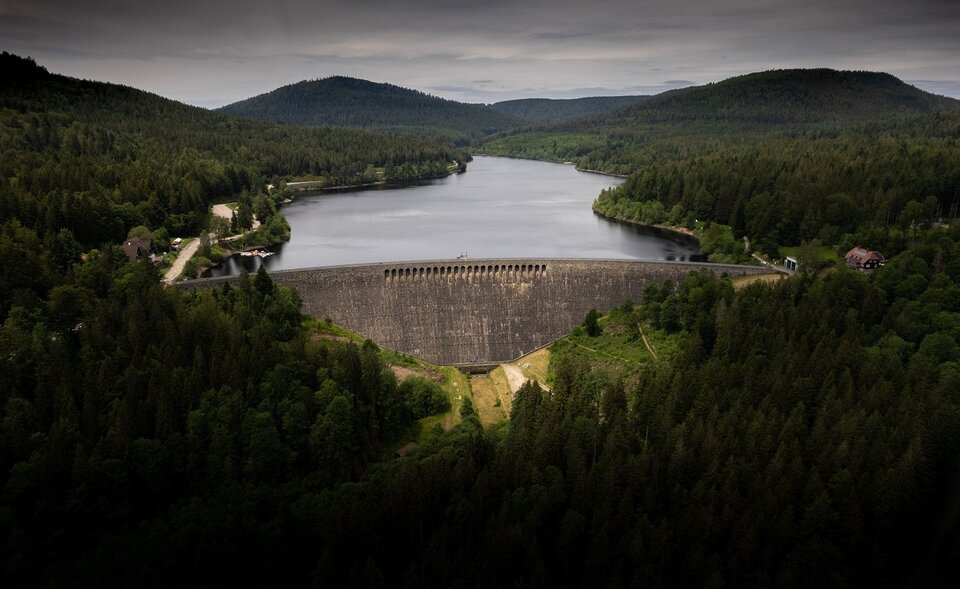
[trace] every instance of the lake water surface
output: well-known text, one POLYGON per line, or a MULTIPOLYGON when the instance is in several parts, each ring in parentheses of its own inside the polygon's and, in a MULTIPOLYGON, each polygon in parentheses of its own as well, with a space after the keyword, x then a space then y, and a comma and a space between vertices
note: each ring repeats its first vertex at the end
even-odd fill
MULTIPOLYGON (((630 259, 689 261, 702 259, 696 242, 674 234, 609 221, 592 213, 591 204, 603 189, 621 183, 618 178, 576 171, 571 165, 492 157, 475 157, 466 173, 402 188, 382 188, 333 193, 297 193, 295 201, 281 208, 292 228, 291 241, 271 248, 276 254, 262 260, 269 271, 344 264, 432 259, 452 259, 464 253, 471 258, 532 257, 630 259)), ((214 276, 238 274, 242 266, 253 273, 261 262, 259 258, 234 257, 209 273, 214 276)))

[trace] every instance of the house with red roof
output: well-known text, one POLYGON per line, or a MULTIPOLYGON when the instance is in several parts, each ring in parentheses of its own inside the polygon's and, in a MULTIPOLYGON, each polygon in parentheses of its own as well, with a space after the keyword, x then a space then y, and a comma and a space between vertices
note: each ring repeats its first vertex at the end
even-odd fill
POLYGON ((885 262, 885 258, 879 252, 858 247, 854 247, 846 253, 845 258, 847 266, 853 268, 861 270, 871 270, 883 265, 885 262))

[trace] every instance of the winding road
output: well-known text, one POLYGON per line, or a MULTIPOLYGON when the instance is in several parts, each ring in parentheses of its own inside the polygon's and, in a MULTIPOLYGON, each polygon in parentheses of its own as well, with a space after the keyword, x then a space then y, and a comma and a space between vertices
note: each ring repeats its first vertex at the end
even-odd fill
POLYGON ((171 267, 164 276, 163 282, 167 284, 172 284, 183 271, 186 264, 194 255, 198 250, 200 243, 200 239, 195 239, 186 246, 181 249, 176 259, 171 267))
MULTIPOLYGON (((185 247, 181 249, 174 263, 164 276, 163 282, 167 284, 173 284, 182 273, 186 264, 196 253, 199 248, 200 242, 199 238, 192 241, 185 247)), ((216 204, 212 206, 212 211, 214 215, 230 220, 233 212, 227 204, 216 204)), ((226 238, 221 241, 227 242, 234 241, 242 237, 247 233, 242 234, 226 238)), ((260 227, 260 222, 254 218, 251 232, 260 227)), ((214 233, 209 233, 209 237, 212 241, 217 239, 214 233)))

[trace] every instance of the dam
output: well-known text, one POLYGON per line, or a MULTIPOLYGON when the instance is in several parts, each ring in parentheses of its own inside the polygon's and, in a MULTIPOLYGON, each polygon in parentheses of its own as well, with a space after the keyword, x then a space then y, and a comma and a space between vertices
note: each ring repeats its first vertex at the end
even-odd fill
MULTIPOLYGON (((593 307, 605 312, 629 300, 640 302, 646 285, 667 281, 680 282, 689 272, 706 269, 718 275, 738 276, 771 272, 765 267, 686 262, 576 259, 459 259, 338 266, 280 271, 269 273, 274 282, 295 288, 303 300, 303 312, 321 319, 327 318, 383 346, 439 364, 486 365, 509 361, 568 334, 593 307)), ((236 276, 193 280, 178 283, 183 288, 216 286, 236 280, 236 276)))

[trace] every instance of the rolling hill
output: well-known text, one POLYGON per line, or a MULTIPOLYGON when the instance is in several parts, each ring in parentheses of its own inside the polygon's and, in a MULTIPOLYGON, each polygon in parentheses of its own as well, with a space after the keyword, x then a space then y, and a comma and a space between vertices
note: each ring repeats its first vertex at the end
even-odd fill
POLYGON ((338 76, 287 85, 267 93, 219 108, 222 113, 259 120, 269 120, 305 126, 330 126, 371 128, 447 138, 460 143, 466 143, 490 133, 514 127, 523 123, 516 118, 484 105, 462 103, 444 99, 390 84, 338 76))
MULTIPOLYGON (((777 254, 780 246, 794 246, 815 240, 828 244, 869 242, 890 252, 898 247, 877 237, 893 226, 903 230, 954 215, 960 203, 957 138, 960 134, 960 101, 929 94, 884 73, 819 70, 770 70, 712 84, 668 92, 616 111, 540 129, 500 135, 479 148, 488 154, 574 162, 579 168, 628 175, 627 182, 599 196, 593 209, 604 216, 647 224, 664 223, 691 226, 699 219, 730 226, 737 237, 748 234, 755 249, 777 254)), ((710 259, 721 262, 738 253, 738 244, 731 239, 729 248, 710 259)))
POLYGON ((648 100, 650 96, 599 96, 573 99, 550 99, 540 98, 503 101, 490 105, 494 110, 509 116, 539 124, 548 125, 596 115, 613 111, 648 100))
MULTIPOLYGON (((306 170, 344 179, 375 165, 426 174, 463 154, 428 141, 351 129, 313 129, 231 118, 129 88, 51 75, 33 62, 3 53, 0 62, 0 309, 0 583, 9 587, 251 586, 548 587, 951 587, 957 582, 960 545, 957 517, 960 391, 960 112, 876 106, 886 119, 856 112, 863 105, 832 103, 852 124, 826 132, 820 125, 757 123, 749 111, 729 113, 728 135, 696 118, 639 124, 621 113, 625 126, 540 134, 598 159, 618 158, 642 169, 602 198, 611 216, 644 222, 728 221, 734 231, 705 229, 702 238, 743 254, 739 231, 764 252, 801 238, 800 259, 819 258, 818 242, 881 248, 889 263, 868 275, 845 267, 746 286, 705 271, 645 288, 638 304, 627 301, 550 348, 546 387, 527 381, 511 398, 508 423, 484 426, 480 391, 455 367, 437 367, 386 349, 326 321, 302 316, 302 298, 261 271, 216 289, 162 288, 152 264, 129 263, 118 246, 91 248, 133 224, 182 223, 223 192, 258 189, 270 176, 306 170)), ((690 97, 679 113, 709 112, 723 102, 690 97)), ((800 99, 790 121, 803 121, 814 100, 800 99)), ((879 103, 899 100, 877 89, 879 103)))
POLYGON ((204 223, 211 200, 249 190, 258 191, 271 179, 310 174, 337 184, 352 184, 372 169, 381 169, 386 177, 431 177, 447 174, 454 160, 462 163, 466 157, 460 150, 424 139, 387 135, 357 129, 309 129, 269 122, 252 121, 197 108, 133 88, 51 74, 31 60, 4 53, 0 57, 0 70, 10 73, 0 92, 0 219, 14 218, 41 235, 67 228, 80 243, 90 246, 123 238, 131 226, 165 227, 172 235, 196 235, 204 223))
POLYGON ((493 135, 500 137, 535 132, 604 132, 615 128, 619 132, 736 132, 762 130, 787 126, 830 128, 960 108, 960 101, 929 94, 884 73, 815 69, 767 71, 740 76, 712 84, 681 89, 652 96, 606 96, 564 100, 528 99, 505 101, 489 105, 460 103, 390 84, 339 76, 295 83, 218 109, 222 113, 253 119, 282 122, 303 126, 327 126, 367 128, 432 137, 465 145, 483 142, 493 135))
POLYGON ((500 134, 481 146, 480 152, 496 155, 576 162, 580 167, 625 174, 656 161, 688 157, 714 151, 722 147, 756 140, 759 136, 816 133, 834 134, 857 130, 870 134, 896 128, 896 132, 911 132, 907 127, 917 125, 927 128, 931 123, 924 117, 960 112, 960 101, 927 93, 888 74, 823 69, 797 70, 768 71, 740 76, 716 83, 670 91, 613 111, 538 128, 500 134))
POLYGON ((886 73, 821 69, 792 69, 767 71, 735 77, 716 83, 670 91, 616 111, 607 116, 601 115, 583 122, 605 127, 638 125, 723 122, 745 126, 810 125, 842 125, 960 109, 960 101, 927 93, 886 73))

